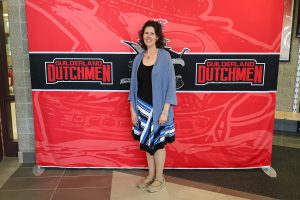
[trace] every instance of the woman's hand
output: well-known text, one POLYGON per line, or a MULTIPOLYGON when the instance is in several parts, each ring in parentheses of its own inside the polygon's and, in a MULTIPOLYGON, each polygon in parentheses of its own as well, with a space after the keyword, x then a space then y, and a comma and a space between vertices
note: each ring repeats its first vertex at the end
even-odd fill
POLYGON ((162 125, 166 122, 168 117, 168 113, 166 112, 162 112, 159 118, 159 124, 162 125))
POLYGON ((131 113, 131 120, 133 125, 138 126, 138 120, 136 112, 132 110, 131 113))

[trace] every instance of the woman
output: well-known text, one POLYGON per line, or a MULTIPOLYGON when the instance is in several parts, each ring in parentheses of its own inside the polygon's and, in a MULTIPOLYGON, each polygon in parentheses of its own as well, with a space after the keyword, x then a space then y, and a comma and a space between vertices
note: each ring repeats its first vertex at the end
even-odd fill
POLYGON ((135 58, 133 64, 129 98, 130 104, 131 118, 133 125, 133 129, 132 133, 135 139, 140 140, 140 149, 146 151, 146 155, 149 173, 149 175, 137 183, 137 188, 145 188, 150 192, 155 192, 160 190, 165 185, 165 181, 163 174, 166 152, 164 147, 167 142, 172 143, 175 139, 175 135, 173 106, 177 104, 175 77, 174 69, 170 55, 167 51, 163 49, 165 45, 165 40, 162 31, 162 27, 160 23, 153 21, 147 21, 143 27, 139 34, 139 42, 144 51, 138 54, 135 58))

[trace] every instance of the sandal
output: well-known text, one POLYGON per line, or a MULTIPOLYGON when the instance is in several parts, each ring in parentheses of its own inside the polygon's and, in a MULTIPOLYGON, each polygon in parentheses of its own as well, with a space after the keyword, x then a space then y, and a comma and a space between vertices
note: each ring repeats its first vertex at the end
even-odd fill
POLYGON ((149 179, 148 177, 145 178, 140 180, 136 183, 136 187, 141 189, 145 188, 151 184, 152 184, 154 180, 153 179, 149 179))
POLYGON ((164 177, 162 180, 158 179, 154 179, 154 180, 151 184, 147 186, 147 191, 151 193, 157 192, 161 190, 166 183, 164 177), (152 184, 156 182, 157 182, 160 184, 158 185, 152 184))

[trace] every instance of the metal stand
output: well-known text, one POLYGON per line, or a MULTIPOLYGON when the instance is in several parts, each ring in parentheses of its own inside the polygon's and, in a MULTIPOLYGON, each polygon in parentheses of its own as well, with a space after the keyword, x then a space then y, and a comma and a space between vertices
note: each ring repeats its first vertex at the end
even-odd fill
POLYGON ((39 176, 42 175, 45 170, 45 168, 35 165, 34 166, 32 170, 32 171, 35 176, 39 176))
POLYGON ((272 178, 276 178, 277 176, 277 174, 275 170, 270 166, 268 167, 266 167, 262 168, 262 171, 270 177, 272 178))

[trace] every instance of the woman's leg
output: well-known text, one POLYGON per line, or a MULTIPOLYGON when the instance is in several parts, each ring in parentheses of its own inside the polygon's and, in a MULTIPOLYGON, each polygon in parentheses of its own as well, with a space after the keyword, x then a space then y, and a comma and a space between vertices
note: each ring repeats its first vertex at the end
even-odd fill
POLYGON ((155 152, 154 156, 155 166, 155 178, 161 180, 163 180, 163 174, 164 166, 165 162, 166 154, 165 148, 161 149, 159 149, 155 152))
POLYGON ((164 148, 156 151, 154 155, 155 167, 155 179, 153 183, 147 187, 147 191, 152 193, 161 190, 164 185, 165 185, 165 181, 163 177, 163 173, 165 160, 166 154, 165 148, 164 148))
POLYGON ((139 188, 144 188, 146 187, 153 182, 153 180, 155 177, 155 167, 154 156, 152 156, 147 152, 146 151, 146 155, 148 166, 148 172, 149 172, 148 176, 140 180, 136 183, 136 186, 139 188))
POLYGON ((150 155, 147 151, 146 154, 148 166, 148 171, 149 173, 148 178, 150 179, 154 179, 155 177, 155 165, 154 156, 150 155))

